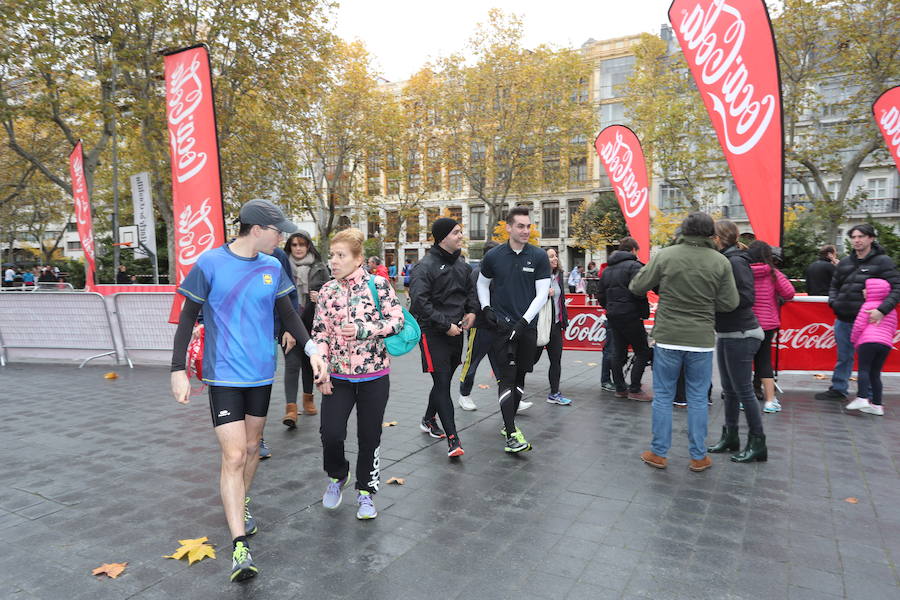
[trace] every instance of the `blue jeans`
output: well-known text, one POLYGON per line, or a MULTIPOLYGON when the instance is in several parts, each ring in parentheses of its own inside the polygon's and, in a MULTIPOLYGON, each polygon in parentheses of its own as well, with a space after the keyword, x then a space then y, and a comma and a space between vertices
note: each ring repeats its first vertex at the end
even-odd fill
POLYGON ((615 349, 615 335, 607 320, 606 327, 606 342, 602 353, 601 368, 601 383, 612 383, 611 372, 612 359, 615 349))
POLYGON ((685 373, 689 451, 692 459, 699 460, 706 456, 706 442, 708 419, 708 390, 711 382, 713 358, 713 352, 696 352, 666 349, 656 346, 654 351, 653 374, 652 432, 651 451, 661 457, 666 457, 672 441, 672 423, 673 401, 675 397, 679 375, 683 367, 685 373))
POLYGON ((837 361, 835 365, 831 382, 831 389, 847 395, 849 388, 849 379, 852 373, 855 350, 851 340, 851 336, 853 324, 845 322, 840 320, 836 320, 834 326, 834 333, 837 349, 837 361))

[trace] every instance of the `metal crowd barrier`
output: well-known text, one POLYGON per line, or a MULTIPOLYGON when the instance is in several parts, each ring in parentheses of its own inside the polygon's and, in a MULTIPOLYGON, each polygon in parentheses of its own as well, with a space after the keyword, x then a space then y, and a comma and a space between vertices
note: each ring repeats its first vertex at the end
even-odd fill
POLYGON ((113 355, 119 363, 110 317, 103 296, 98 293, 61 291, 49 292, 38 291, 24 294, 0 294, 0 366, 5 366, 7 358, 7 349, 58 349, 100 351, 104 352, 82 359, 79 369, 92 359, 113 355))
POLYGON ((174 294, 161 292, 124 292, 113 294, 113 304, 121 335, 121 342, 125 357, 130 367, 134 367, 128 351, 133 350, 171 351, 177 326, 168 322, 169 315, 174 294))

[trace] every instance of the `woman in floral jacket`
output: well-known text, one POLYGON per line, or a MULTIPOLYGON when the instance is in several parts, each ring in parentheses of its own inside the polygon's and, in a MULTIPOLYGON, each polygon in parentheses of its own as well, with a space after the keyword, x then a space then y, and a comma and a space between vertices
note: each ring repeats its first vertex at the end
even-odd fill
POLYGON ((329 509, 336 509, 341 504, 343 488, 349 483, 349 463, 345 457, 344 448, 348 420, 353 407, 357 407, 357 433, 359 450, 356 467, 357 519, 370 519, 378 516, 371 497, 378 491, 380 465, 379 450, 383 419, 389 392, 390 359, 383 338, 401 331, 404 320, 400 304, 388 280, 368 274, 363 268, 363 233, 357 229, 345 229, 332 238, 330 265, 334 278, 320 289, 313 325, 313 337, 333 379, 318 387, 323 395, 320 432, 323 446, 324 469, 331 479, 323 496, 323 505, 329 509), (376 306, 368 282, 373 276, 381 311, 376 306))

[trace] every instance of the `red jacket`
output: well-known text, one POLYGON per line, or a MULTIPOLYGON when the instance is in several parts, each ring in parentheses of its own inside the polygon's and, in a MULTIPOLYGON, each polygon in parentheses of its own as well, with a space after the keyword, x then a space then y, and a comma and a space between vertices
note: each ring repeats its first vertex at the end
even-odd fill
POLYGON ((754 277, 755 293, 755 301, 753 307, 753 311, 763 330, 767 331, 777 329, 780 323, 779 299, 783 301, 793 299, 796 290, 786 276, 778 270, 774 270, 775 278, 773 282, 771 266, 765 263, 751 263, 751 268, 754 277))

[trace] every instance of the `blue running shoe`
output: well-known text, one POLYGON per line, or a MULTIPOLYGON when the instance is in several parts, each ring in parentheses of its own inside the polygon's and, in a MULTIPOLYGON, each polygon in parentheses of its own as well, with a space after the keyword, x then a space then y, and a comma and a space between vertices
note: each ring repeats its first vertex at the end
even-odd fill
POLYGON ((245 535, 251 535, 256 534, 258 530, 257 523, 255 519, 251 514, 249 510, 250 497, 245 497, 244 515, 245 531, 245 535))
POLYGON ((549 403, 565 406, 572 404, 572 400, 564 397, 558 392, 548 396, 547 401, 549 403))
POLYGON ((373 502, 371 494, 367 491, 360 490, 358 494, 357 502, 358 504, 357 519, 362 520, 374 519, 378 514, 373 502))
POLYGON ((323 496, 323 505, 326 509, 333 510, 340 506, 342 499, 342 489, 346 487, 349 481, 349 475, 340 480, 332 478, 323 496))
POLYGON ((261 437, 259 445, 259 450, 260 460, 264 460, 271 457, 271 452, 265 441, 261 437))

